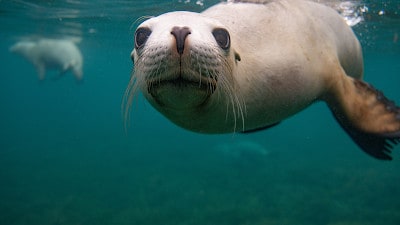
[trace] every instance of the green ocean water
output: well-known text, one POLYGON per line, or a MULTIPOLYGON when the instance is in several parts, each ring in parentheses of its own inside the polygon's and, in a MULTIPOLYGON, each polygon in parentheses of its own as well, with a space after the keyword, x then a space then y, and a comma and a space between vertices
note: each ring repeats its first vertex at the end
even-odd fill
MULTIPOLYGON (((125 132, 121 114, 121 103, 132 68, 130 53, 133 47, 133 34, 139 17, 154 15, 173 10, 187 10, 200 11, 219 1, 114 1, 101 0, 97 1, 0 1, 0 220, 0 225, 126 225, 130 224, 147 225, 400 225, 400 147, 394 148, 393 161, 379 161, 367 155, 358 148, 336 122, 324 103, 315 104, 271 129, 251 134, 205 135, 190 132, 176 126, 157 112, 141 97, 134 105, 128 132, 125 132), (66 36, 80 40, 79 46, 84 57, 84 82, 77 85, 70 73, 55 81, 56 72, 48 72, 46 80, 39 82, 34 67, 22 58, 9 52, 9 47, 18 40, 27 37, 58 37, 66 36)), ((364 20, 353 27, 364 48, 365 80, 384 92, 386 96, 400 104, 400 1, 369 1, 359 3, 369 9, 362 16, 364 20)))

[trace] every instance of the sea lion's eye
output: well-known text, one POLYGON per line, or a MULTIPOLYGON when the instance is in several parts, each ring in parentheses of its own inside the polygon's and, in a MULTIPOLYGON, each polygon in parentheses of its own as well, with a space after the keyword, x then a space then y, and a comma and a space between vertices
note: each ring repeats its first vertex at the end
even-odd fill
POLYGON ((140 27, 142 28, 138 28, 135 33, 135 48, 137 49, 143 47, 143 46, 146 42, 151 33, 151 31, 150 29, 145 27, 140 27))
POLYGON ((222 49, 226 50, 230 48, 230 37, 229 32, 225 29, 221 28, 217 28, 213 30, 212 33, 215 39, 218 44, 222 49))

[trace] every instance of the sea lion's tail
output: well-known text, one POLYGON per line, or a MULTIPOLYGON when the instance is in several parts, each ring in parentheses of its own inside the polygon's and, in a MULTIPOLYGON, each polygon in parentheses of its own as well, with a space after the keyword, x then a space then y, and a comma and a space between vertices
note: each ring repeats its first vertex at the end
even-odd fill
POLYGON ((379 91, 367 83, 360 80, 349 77, 342 72, 342 79, 338 79, 338 82, 332 83, 331 88, 325 99, 338 122, 357 144, 368 154, 376 158, 386 160, 392 160, 391 151, 395 145, 400 143, 400 108, 392 101, 385 97, 383 93, 379 91))

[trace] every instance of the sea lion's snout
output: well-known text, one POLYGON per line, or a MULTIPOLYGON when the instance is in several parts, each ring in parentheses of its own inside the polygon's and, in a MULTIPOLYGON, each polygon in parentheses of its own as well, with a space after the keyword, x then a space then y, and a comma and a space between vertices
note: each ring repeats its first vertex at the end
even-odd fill
POLYGON ((185 46, 186 37, 191 33, 190 29, 187 27, 176 27, 176 26, 172 28, 171 34, 175 37, 176 42, 177 52, 180 54, 178 55, 182 55, 184 50, 185 46))

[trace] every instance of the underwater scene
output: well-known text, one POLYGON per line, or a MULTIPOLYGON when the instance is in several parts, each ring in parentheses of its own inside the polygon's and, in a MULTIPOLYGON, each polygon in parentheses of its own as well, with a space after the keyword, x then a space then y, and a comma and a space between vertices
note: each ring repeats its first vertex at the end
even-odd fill
MULTIPOLYGON (((381 160, 371 157, 359 148, 337 122, 325 102, 318 102, 271 128, 250 133, 202 134, 183 129, 173 123, 152 107, 141 94, 136 96, 127 121, 124 117, 124 95, 134 68, 130 54, 134 47, 134 33, 139 24, 149 18, 166 12, 182 10, 200 12, 222 1, 218 0, 90 0, 38 1, 16 0, 0 1, 0 196, 0 225, 247 225, 400 225, 400 146, 393 147, 392 160, 381 160), (45 49, 51 54, 49 67, 34 63, 32 53, 45 49), (71 65, 61 65, 60 60, 71 60, 71 65)), ((363 48, 364 66, 364 79, 399 105, 400 99, 400 0, 333 1, 324 2, 335 8, 352 28, 363 48)))

